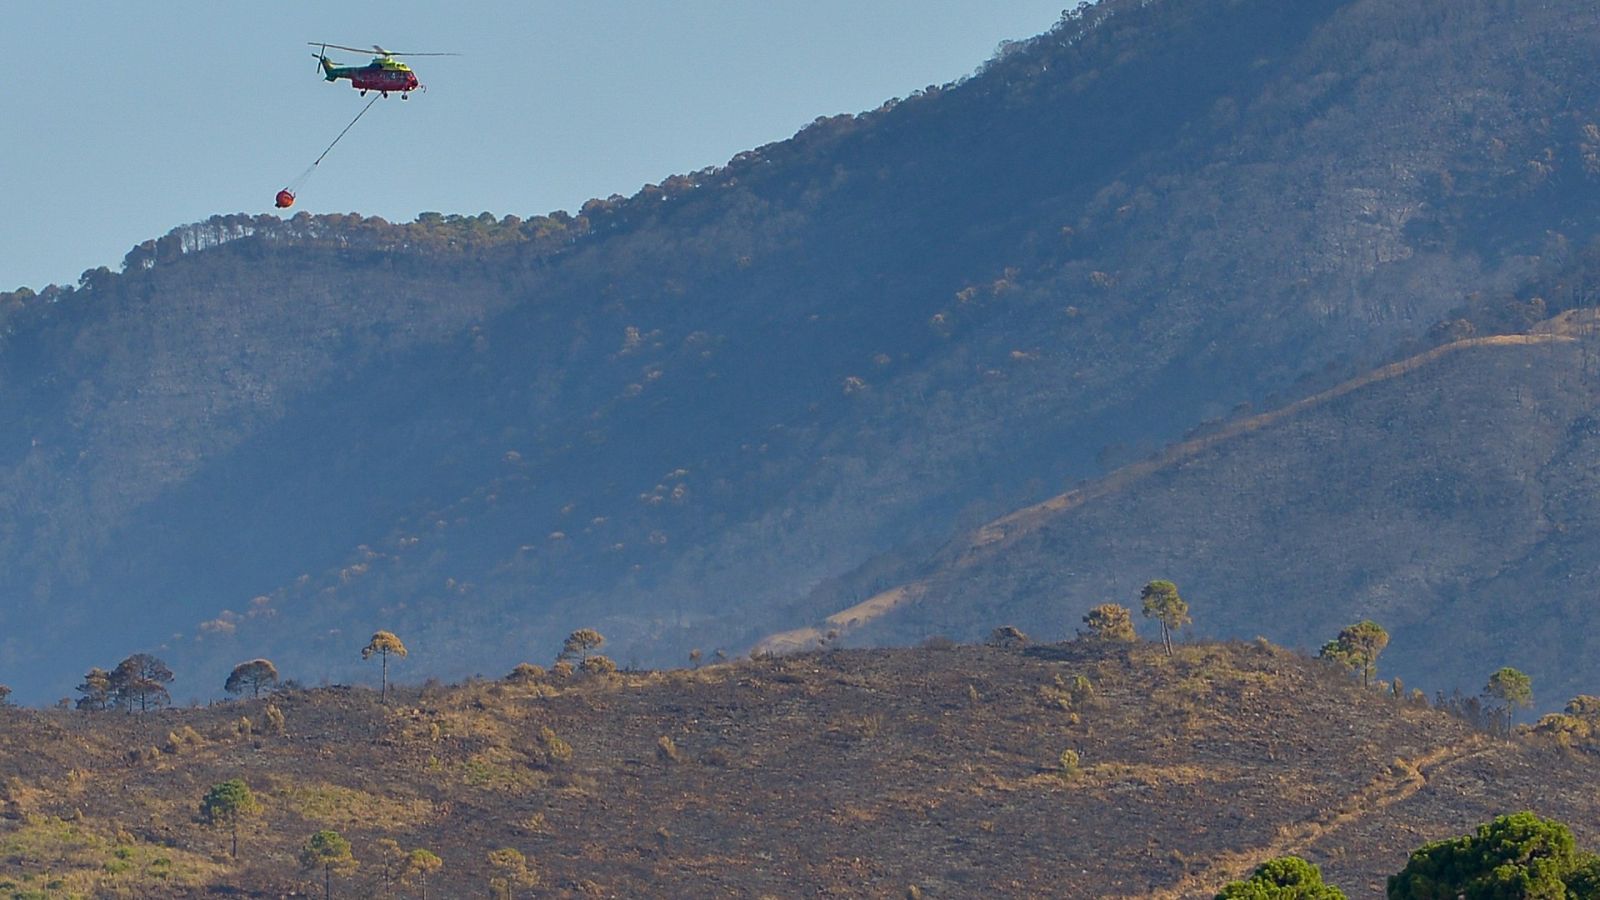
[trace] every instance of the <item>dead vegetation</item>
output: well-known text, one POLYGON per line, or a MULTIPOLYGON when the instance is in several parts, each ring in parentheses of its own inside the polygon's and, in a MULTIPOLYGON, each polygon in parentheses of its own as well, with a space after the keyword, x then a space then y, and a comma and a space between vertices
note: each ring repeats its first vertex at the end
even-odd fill
POLYGON ((346 896, 381 896, 380 840, 438 854, 444 866, 429 877, 430 897, 483 894, 517 852, 541 890, 555 896, 905 896, 913 885, 924 896, 1202 896, 1269 856, 1293 852, 1319 863, 1330 879, 1357 894, 1403 865, 1409 847, 1526 806, 1584 829, 1600 808, 1585 785, 1586 757, 1534 739, 1489 740, 1454 718, 1358 687, 1332 667, 1265 644, 1180 644, 1171 658, 1153 646, 1084 641, 1029 646, 826 652, 687 670, 392 689, 387 707, 373 691, 330 688, 148 715, 0 710, 0 827, 0 896, 199 896, 221 887, 262 898, 304 888, 295 854, 313 832, 332 828, 348 838, 363 868, 334 881, 346 896), (202 824, 196 807, 209 786, 233 777, 247 781, 263 809, 242 826, 239 860, 228 860, 223 834, 202 824), (268 721, 268 702, 282 713, 281 734, 241 729, 238 720, 268 721))

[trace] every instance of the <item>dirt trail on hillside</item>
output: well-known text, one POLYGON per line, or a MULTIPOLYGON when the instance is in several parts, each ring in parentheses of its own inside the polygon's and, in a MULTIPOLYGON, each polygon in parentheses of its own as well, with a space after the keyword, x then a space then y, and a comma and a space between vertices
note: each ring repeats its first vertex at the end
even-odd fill
POLYGON ((1171 446, 1154 459, 1128 465, 1079 490, 1071 491, 1014 512, 978 528, 969 540, 968 553, 1033 531, 1054 515, 1090 500, 1116 493, 1133 483, 1235 438, 1254 432, 1373 384, 1393 379, 1420 369, 1445 356, 1464 350, 1485 347, 1522 346, 1573 342, 1575 338, 1562 334, 1526 334, 1472 338, 1440 346, 1421 354, 1379 368, 1324 391, 1279 408, 1230 423, 1210 434, 1171 446))
MULTIPOLYGON (((1474 735, 1460 742, 1439 747, 1410 760, 1400 759, 1352 794, 1332 804, 1315 818, 1282 826, 1271 840, 1260 846, 1221 854, 1170 887, 1137 895, 1138 900, 1187 900, 1191 898, 1211 898, 1227 883, 1247 877, 1260 862, 1286 855, 1303 855, 1309 848, 1343 827, 1408 799, 1423 789, 1434 775, 1492 749, 1492 742, 1483 735, 1474 735)), ((1135 900, 1135 895, 1106 895, 1100 900, 1135 900)))
MULTIPOLYGON (((1156 457, 1117 469, 1092 483, 1002 516, 953 541, 942 555, 955 557, 951 567, 957 571, 991 555, 998 545, 1007 544, 1033 532, 1058 515, 1092 500, 1114 494, 1141 480, 1194 457, 1222 443, 1247 435, 1376 383, 1398 378, 1460 351, 1491 347, 1519 347, 1576 342, 1568 323, 1558 322, 1551 331, 1463 339, 1373 370, 1334 387, 1279 408, 1227 424, 1215 432, 1168 447, 1156 457)), ((891 588, 825 618, 821 627, 806 627, 770 635, 753 648, 752 653, 785 653, 816 649, 832 631, 840 635, 883 616, 926 595, 937 581, 925 578, 891 588)))

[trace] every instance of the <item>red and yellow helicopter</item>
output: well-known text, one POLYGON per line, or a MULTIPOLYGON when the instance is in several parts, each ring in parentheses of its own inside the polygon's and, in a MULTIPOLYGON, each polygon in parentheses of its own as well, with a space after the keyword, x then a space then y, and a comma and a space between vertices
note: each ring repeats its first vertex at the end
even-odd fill
MULTIPOLYGON (((377 56, 366 66, 340 66, 327 59, 326 50, 330 48, 363 54, 366 50, 321 42, 307 42, 320 49, 313 55, 317 58, 319 69, 327 81, 334 82, 342 78, 349 79, 362 96, 373 90, 379 91, 382 97, 387 97, 390 92, 400 92, 402 100, 408 98, 409 92, 423 87, 411 68, 396 58, 403 56, 454 56, 459 54, 449 53, 401 53, 388 51, 380 46, 374 45, 377 56)), ((322 161, 377 101, 380 97, 373 97, 305 171, 291 183, 279 191, 275 198, 275 208, 284 209, 293 206, 299 188, 322 161)))
POLYGON ((316 55, 320 69, 327 81, 334 82, 342 78, 349 79, 363 97, 370 90, 377 90, 386 98, 391 91, 400 93, 402 99, 407 99, 410 91, 423 87, 412 68, 397 59, 403 56, 454 56, 454 53, 405 53, 388 51, 376 44, 372 48, 376 55, 369 64, 362 66, 339 66, 327 58, 326 49, 333 49, 359 53, 368 52, 362 49, 320 42, 307 42, 320 48, 316 55))

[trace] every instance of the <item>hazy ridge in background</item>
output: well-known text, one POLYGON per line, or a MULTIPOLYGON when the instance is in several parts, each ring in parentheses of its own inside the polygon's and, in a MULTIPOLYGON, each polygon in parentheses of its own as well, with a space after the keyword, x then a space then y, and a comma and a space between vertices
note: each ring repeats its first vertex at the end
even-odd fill
MULTIPOLYGON (((1140 459, 1203 426, 1273 408, 1458 336, 1517 332, 1588 299, 1600 180, 1600 12, 1575 0, 1539 2, 1105 2, 1001 53, 971 79, 857 116, 822 119, 790 140, 562 217, 436 219, 401 226, 353 217, 219 218, 134 250, 124 273, 92 272, 72 291, 0 297, 0 478, 0 677, 29 702, 64 696, 86 668, 155 649, 178 671, 177 697, 210 696, 234 662, 263 655, 303 682, 352 677, 365 636, 382 627, 407 639, 407 676, 495 673, 522 659, 546 660, 573 627, 598 626, 619 663, 678 664, 690 648, 738 650, 938 565, 937 550, 984 522, 1140 459)), ((1417 686, 1478 688, 1489 651, 1564 686, 1600 680, 1575 619, 1586 608, 1589 390, 1582 329, 1558 349, 1467 353, 1240 443, 1168 475, 1040 537, 1028 556, 997 557, 923 604, 850 639, 971 638, 1008 619, 1065 635, 1089 605, 1119 599, 1150 577, 1173 577, 1191 593, 1199 632, 1318 646, 1336 626, 1373 614, 1396 631, 1390 665, 1417 686), (1510 628, 1498 612, 1514 597, 1556 596, 1510 628), (1074 553, 1104 564, 1086 579, 1074 553)))

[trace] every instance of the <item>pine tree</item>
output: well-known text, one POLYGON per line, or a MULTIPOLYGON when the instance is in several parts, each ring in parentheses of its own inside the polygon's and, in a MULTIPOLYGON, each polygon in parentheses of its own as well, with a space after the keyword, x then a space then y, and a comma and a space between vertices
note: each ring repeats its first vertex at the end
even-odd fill
POLYGON ((108 675, 110 700, 114 705, 127 709, 130 713, 136 708, 143 713, 153 706, 158 708, 170 702, 170 695, 165 686, 175 678, 173 674, 163 661, 149 654, 139 653, 125 659, 108 675))
POLYGON ((98 667, 92 667, 84 677, 84 682, 75 689, 81 696, 76 703, 77 709, 105 710, 111 702, 111 688, 110 673, 98 667))
POLYGON ((441 858, 427 849, 418 848, 411 851, 408 856, 406 870, 406 878, 417 877, 420 883, 421 900, 427 900, 427 879, 430 874, 437 871, 443 867, 443 862, 441 858))
POLYGON ((1389 643, 1389 635, 1381 626, 1369 619, 1342 629, 1337 638, 1325 644, 1321 650, 1320 656, 1345 666, 1353 671, 1360 672, 1363 678, 1363 685, 1369 685, 1376 672, 1376 659, 1389 643))
POLYGON ((381 630, 374 633, 368 644, 361 650, 362 660, 370 659, 374 654, 381 657, 381 685, 380 698, 386 701, 387 679, 387 667, 389 656, 393 654, 399 658, 405 658, 408 654, 406 647, 397 636, 390 632, 381 630))
POLYGON ((322 869, 325 882, 325 900, 331 897, 331 875, 336 872, 343 874, 353 871, 359 866, 352 854, 349 842, 335 830, 321 830, 312 835, 302 847, 299 857, 302 867, 311 871, 322 869))
POLYGON ((1217 894, 1215 900, 1346 900, 1346 895, 1339 889, 1324 883, 1318 867, 1298 857, 1287 856, 1268 860, 1256 868, 1249 879, 1230 883, 1217 894))
POLYGON ((1156 580, 1148 583, 1141 592, 1142 608, 1144 617, 1157 619, 1161 626, 1163 642, 1168 656, 1173 655, 1171 633, 1192 622, 1188 614, 1188 605, 1180 597, 1176 586, 1172 581, 1156 580))
POLYGON ((240 818, 258 813, 261 808, 243 779, 232 779, 214 785, 202 799, 199 810, 202 821, 214 827, 228 826, 232 840, 231 857, 238 859, 238 839, 240 818))
POLYGON ((278 672, 272 662, 262 657, 239 664, 234 668, 226 680, 224 688, 227 693, 238 694, 250 689, 253 697, 258 697, 263 687, 270 688, 276 685, 279 679, 278 672))
POLYGON ((595 629, 584 628, 573 632, 564 642, 562 651, 557 658, 561 660, 567 660, 577 656, 581 662, 587 659, 590 651, 597 648, 605 643, 605 637, 595 629))
POLYGON ((1438 898, 1593 898, 1593 886, 1600 873, 1600 857, 1577 850, 1574 836, 1564 824, 1526 812, 1499 817, 1479 827, 1474 834, 1433 842, 1412 853, 1404 869, 1387 880, 1387 896, 1392 900, 1434 900, 1438 898))
POLYGON ((1528 708, 1532 703, 1531 678, 1517 669, 1510 667, 1503 667, 1491 675, 1482 693, 1485 697, 1500 701, 1502 714, 1505 716, 1504 729, 1506 733, 1510 732, 1516 708, 1528 708))

